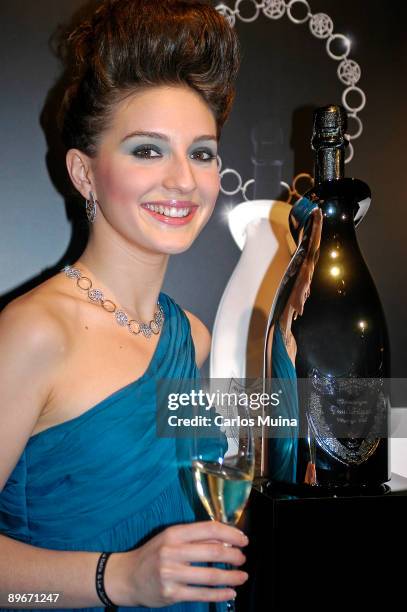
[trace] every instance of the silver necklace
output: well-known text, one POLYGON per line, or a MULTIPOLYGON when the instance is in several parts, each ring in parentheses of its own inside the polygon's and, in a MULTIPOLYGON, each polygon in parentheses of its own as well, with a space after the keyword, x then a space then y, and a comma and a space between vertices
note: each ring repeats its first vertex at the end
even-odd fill
POLYGON ((153 334, 158 335, 164 323, 164 313, 161 304, 157 301, 157 309, 154 314, 154 318, 148 323, 141 322, 130 318, 123 310, 117 308, 116 304, 110 300, 106 299, 102 291, 93 287, 93 283, 89 277, 83 275, 79 269, 69 266, 65 266, 62 271, 68 278, 75 279, 78 288, 87 293, 89 299, 93 302, 101 305, 103 309, 110 313, 114 313, 116 321, 120 326, 125 327, 134 335, 143 334, 148 340, 153 334))

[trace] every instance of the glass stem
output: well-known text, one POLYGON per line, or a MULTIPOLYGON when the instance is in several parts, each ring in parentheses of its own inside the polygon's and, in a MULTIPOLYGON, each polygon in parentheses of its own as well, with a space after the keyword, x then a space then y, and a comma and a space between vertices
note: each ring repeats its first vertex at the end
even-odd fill
MULTIPOLYGON (((226 603, 226 611, 229 612, 236 612, 235 604, 235 600, 231 599, 233 600, 228 600, 226 603)), ((229 570, 234 569, 234 566, 231 565, 233 564, 227 563, 224 564, 226 570, 229 570)))

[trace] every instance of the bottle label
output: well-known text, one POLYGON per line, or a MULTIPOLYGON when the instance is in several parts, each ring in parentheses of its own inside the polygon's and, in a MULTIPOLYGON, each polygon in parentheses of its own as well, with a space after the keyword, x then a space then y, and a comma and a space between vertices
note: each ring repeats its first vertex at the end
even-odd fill
POLYGON ((383 381, 379 379, 335 379, 321 375, 315 368, 311 377, 311 389, 307 403, 306 414, 310 435, 325 452, 347 466, 363 464, 376 450, 382 436, 386 435, 388 413, 387 400, 383 388, 383 381))

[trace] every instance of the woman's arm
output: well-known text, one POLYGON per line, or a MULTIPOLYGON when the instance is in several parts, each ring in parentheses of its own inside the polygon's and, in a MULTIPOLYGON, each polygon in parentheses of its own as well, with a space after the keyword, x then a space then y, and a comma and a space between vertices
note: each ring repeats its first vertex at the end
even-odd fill
POLYGON ((3 310, 0 316, 0 492, 21 455, 47 401, 52 391, 52 376, 63 359, 66 346, 64 327, 35 299, 31 300, 23 297, 13 302, 3 310))
MULTIPOLYGON (((35 596, 29 601, 15 603, 16 599, 15 595, 32 594, 53 594, 52 601, 37 607, 58 608, 75 608, 103 606, 97 594, 95 584, 96 566, 100 552, 81 552, 61 551, 45 549, 29 545, 0 534, 0 607, 7 608, 35 608, 35 596)), ((110 558, 105 570, 110 563, 110 558)))
MULTIPOLYGON (((226 601, 235 595, 234 591, 224 585, 237 586, 246 581, 247 574, 237 570, 224 570, 206 567, 192 567, 191 562, 211 562, 230 563, 239 567, 246 560, 239 547, 247 545, 247 540, 241 532, 233 527, 210 521, 169 527, 139 548, 124 553, 113 553, 107 561, 104 580, 107 596, 118 606, 136 606, 159 607, 183 601, 226 601), (209 588, 208 585, 217 586, 222 588, 209 588)), ((9 603, 9 594, 58 594, 57 599, 47 603, 46 608, 77 608, 102 606, 95 587, 96 566, 100 552, 59 551, 35 547, 0 534, 0 606, 10 608, 35 608, 33 602, 9 603)))
MULTIPOLYGON (((1 313, 0 320, 0 491, 2 490, 24 449, 52 389, 52 375, 63 357, 66 340, 63 328, 59 323, 36 298, 23 297, 13 302, 1 313)), ((91 607, 101 604, 95 589, 95 576, 98 553, 53 551, 35 547, 0 534, 0 607, 30 607, 29 602, 16 604, 8 600, 8 594, 39 593, 61 593, 54 604, 47 602, 47 607, 91 607)))

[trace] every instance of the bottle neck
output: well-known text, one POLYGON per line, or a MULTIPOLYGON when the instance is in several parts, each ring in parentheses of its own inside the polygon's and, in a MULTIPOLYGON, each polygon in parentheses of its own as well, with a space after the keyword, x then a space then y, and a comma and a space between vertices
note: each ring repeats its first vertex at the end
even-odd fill
POLYGON ((315 185, 319 185, 321 182, 342 179, 345 175, 344 171, 345 161, 345 149, 343 145, 342 146, 332 147, 321 147, 315 151, 315 158, 314 173, 315 185))

